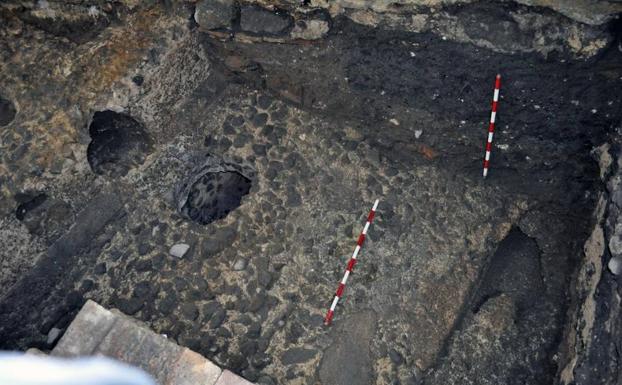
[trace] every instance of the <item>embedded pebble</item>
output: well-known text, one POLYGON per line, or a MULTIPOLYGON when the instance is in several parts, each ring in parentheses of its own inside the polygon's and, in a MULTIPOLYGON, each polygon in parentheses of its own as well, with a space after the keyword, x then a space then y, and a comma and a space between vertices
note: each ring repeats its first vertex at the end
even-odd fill
POLYGON ((198 25, 204 29, 210 30, 230 27, 231 21, 235 16, 235 12, 234 3, 229 0, 225 0, 221 1, 204 1, 197 4, 194 15, 194 18, 198 25))
POLYGON ((608 264, 608 267, 612 274, 616 275, 620 275, 622 272, 622 257, 617 256, 612 258, 611 258, 608 264))
POLYGON ((244 6, 240 12, 240 27, 243 31, 258 34, 276 35, 284 32, 293 24, 293 18, 286 13, 282 12, 274 12, 270 10, 255 6, 244 6))
POLYGON ((392 362, 396 365, 401 365, 404 361, 403 357, 398 351, 394 349, 390 349, 388 353, 389 353, 389 357, 392 362))
POLYGON ((243 259, 238 259, 234 264, 233 269, 236 271, 240 271, 245 269, 247 264, 247 261, 243 259))
POLYGON ((50 330, 47 336, 47 341, 46 341, 48 345, 53 345, 59 338, 61 334, 61 329, 55 327, 51 329, 50 330))
POLYGON ((171 247, 169 251, 169 254, 178 258, 181 258, 186 254, 190 247, 188 244, 182 244, 184 243, 180 244, 176 244, 171 247))

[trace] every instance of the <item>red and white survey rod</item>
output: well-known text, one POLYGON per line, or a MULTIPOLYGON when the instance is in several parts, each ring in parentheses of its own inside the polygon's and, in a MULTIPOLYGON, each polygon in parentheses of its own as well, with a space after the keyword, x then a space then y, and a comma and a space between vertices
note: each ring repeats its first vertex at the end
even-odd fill
POLYGON ((493 133, 494 135, 495 122, 501 82, 501 75, 497 74, 495 82, 495 86, 492 105, 492 110, 489 125, 485 156, 483 170, 483 175, 484 179, 487 176, 488 172, 490 158, 492 147, 493 133))
POLYGON ((357 244, 349 261, 343 277, 337 289, 332 303, 325 317, 324 324, 326 325, 330 325, 337 305, 344 291, 348 278, 352 271, 357 261, 357 257, 365 240, 368 230, 374 218, 379 201, 378 198, 374 204, 368 215, 366 223, 357 241, 357 244))

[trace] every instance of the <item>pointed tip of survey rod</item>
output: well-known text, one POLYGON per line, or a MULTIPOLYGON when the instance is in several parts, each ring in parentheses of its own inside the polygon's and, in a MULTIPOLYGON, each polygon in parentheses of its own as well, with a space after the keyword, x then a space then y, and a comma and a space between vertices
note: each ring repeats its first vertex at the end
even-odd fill
POLYGON ((379 199, 376 199, 374 205, 373 204, 373 208, 374 212, 376 210, 379 203, 379 199))

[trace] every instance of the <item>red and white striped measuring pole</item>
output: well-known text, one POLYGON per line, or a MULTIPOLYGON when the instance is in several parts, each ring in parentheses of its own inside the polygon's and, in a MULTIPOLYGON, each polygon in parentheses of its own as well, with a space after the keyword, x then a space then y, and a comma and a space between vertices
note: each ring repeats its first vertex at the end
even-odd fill
POLYGON ((349 276, 351 273, 357 261, 357 257, 365 240, 368 230, 374 218, 379 201, 378 198, 374 204, 368 215, 366 223, 357 241, 357 244, 353 253, 349 261, 343 277, 338 287, 333 301, 325 317, 324 324, 326 325, 330 325, 338 302, 342 295, 349 276))
POLYGON ((486 146, 486 150, 483 169, 483 177, 486 178, 488 171, 492 145, 495 123, 499 94, 501 82, 501 75, 497 74, 495 82, 495 87, 493 99, 491 116, 489 125, 487 142, 486 146))

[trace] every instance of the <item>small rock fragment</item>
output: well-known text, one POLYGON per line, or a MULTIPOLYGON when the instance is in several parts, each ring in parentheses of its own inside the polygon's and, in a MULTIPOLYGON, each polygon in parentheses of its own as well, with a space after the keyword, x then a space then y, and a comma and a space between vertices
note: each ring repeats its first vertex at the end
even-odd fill
POLYGON ((32 347, 28 349, 27 349, 25 353, 29 355, 41 356, 42 357, 47 357, 48 355, 44 352, 37 348, 32 347))
POLYGON ((612 274, 616 275, 620 275, 622 272, 622 257, 618 256, 616 256, 611 258, 608 264, 608 267, 612 274))
POLYGON ((238 259, 234 264, 233 268, 235 271, 239 271, 244 270, 247 264, 246 260, 242 259, 238 259))
POLYGON ((192 321, 196 320, 197 319, 199 315, 199 311, 195 304, 193 303, 186 303, 182 305, 181 306, 181 312, 185 319, 192 321))
POLYGON ((218 309, 213 315, 210 320, 209 322, 209 326, 211 329, 215 329, 219 327, 225 319, 226 317, 226 311, 223 309, 218 309))
POLYGON ((609 241, 609 248, 611 253, 615 256, 622 256, 622 223, 616 223, 614 232, 609 241))
POLYGON ((414 135, 415 133, 415 138, 418 139, 420 138, 423 132, 423 130, 415 130, 414 135))
POLYGON ((240 26, 243 31, 258 34, 263 34, 276 35, 281 34, 287 30, 292 25, 293 21, 291 17, 284 12, 275 12, 256 6, 250 6, 242 8, 241 13, 240 26))
POLYGON ((232 0, 206 0, 197 4, 194 16, 194 19, 201 28, 207 30, 211 30, 225 28, 229 28, 233 19, 235 18, 235 8, 232 0))
POLYGON ((47 336, 47 345, 51 346, 52 345, 56 343, 59 338, 61 334, 61 329, 54 327, 49 331, 49 332, 47 336))
POLYGON ((324 20, 302 20, 298 21, 291 32, 290 36, 295 39, 310 40, 315 40, 320 39, 327 35, 329 31, 330 27, 328 21, 324 20))
POLYGON ((118 309, 123 313, 130 316, 136 313, 144 306, 144 302, 140 299, 136 298, 130 298, 128 299, 120 299, 117 304, 118 309))
POLYGON ((400 126, 398 125, 400 124, 398 120, 394 118, 393 118, 389 120, 389 122, 396 126, 400 126))
POLYGON ((389 357, 394 364, 397 365, 401 365, 404 361, 403 357, 398 351, 394 349, 390 349, 388 353, 389 353, 389 357))
POLYGON ((171 247, 169 251, 169 254, 178 258, 181 258, 186 254, 190 247, 188 244, 176 244, 171 247))
POLYGON ((96 265, 93 270, 94 274, 99 275, 105 274, 107 270, 106 264, 105 263, 101 263, 97 265, 96 265))

